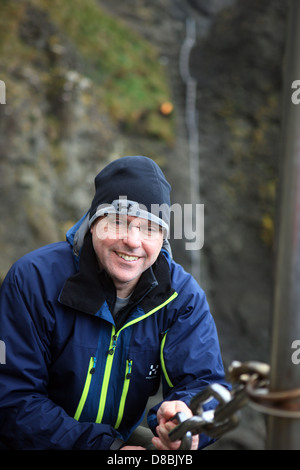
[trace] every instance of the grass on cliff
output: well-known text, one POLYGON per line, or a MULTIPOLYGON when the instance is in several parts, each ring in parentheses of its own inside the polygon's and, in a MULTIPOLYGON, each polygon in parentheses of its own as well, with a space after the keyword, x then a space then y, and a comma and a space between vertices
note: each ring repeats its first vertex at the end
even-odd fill
POLYGON ((172 117, 167 118, 161 115, 160 110, 162 103, 171 101, 169 87, 163 66, 159 63, 156 49, 148 42, 122 22, 103 12, 95 0, 61 0, 29 0, 25 2, 2 0, 0 24, 0 50, 1 44, 10 42, 10 48, 14 53, 14 61, 20 53, 19 63, 35 59, 34 54, 40 53, 22 45, 18 33, 19 25, 26 13, 26 9, 29 5, 45 12, 52 23, 56 26, 59 33, 59 38, 52 37, 53 42, 58 41, 65 37, 75 48, 85 67, 84 73, 98 86, 103 90, 103 106, 107 108, 111 115, 125 130, 162 139, 172 143, 174 136, 174 126, 172 117))

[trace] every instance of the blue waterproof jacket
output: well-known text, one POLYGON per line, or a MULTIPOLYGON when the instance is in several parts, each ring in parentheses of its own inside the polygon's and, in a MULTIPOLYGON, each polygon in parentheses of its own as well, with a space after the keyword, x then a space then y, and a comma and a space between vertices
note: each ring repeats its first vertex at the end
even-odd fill
MULTIPOLYGON (((82 219, 67 235, 67 241, 51 244, 26 255, 13 265, 2 284, 0 296, 0 340, 6 344, 6 361, 0 365, 0 442, 11 449, 115 449, 127 440, 133 430, 142 420, 148 398, 157 392, 162 378, 164 400, 182 400, 189 404, 191 397, 211 383, 218 382, 224 384, 224 373, 216 330, 205 295, 194 279, 163 250, 154 265, 143 274, 129 304, 116 321, 111 314, 115 299, 115 290, 110 278, 99 269, 89 236, 83 228, 86 222, 82 219)), ((158 403, 148 414, 149 427, 155 432, 158 403)), ((199 449, 211 442, 207 436, 201 435, 199 449)))

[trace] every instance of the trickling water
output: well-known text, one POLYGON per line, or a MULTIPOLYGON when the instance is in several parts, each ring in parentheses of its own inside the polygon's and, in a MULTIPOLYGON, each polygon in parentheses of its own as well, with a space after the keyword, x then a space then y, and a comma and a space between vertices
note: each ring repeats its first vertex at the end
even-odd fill
MULTIPOLYGON (((187 129, 188 139, 189 165, 190 173, 189 177, 190 181, 190 200, 193 205, 199 203, 200 193, 200 180, 199 157, 198 119, 196 106, 197 88, 197 81, 190 75, 190 54, 196 40, 196 24, 195 20, 191 18, 187 18, 186 23, 186 36, 181 48, 179 59, 179 68, 182 79, 186 86, 185 120, 187 129)), ((199 283, 200 281, 201 268, 200 263, 200 250, 190 250, 191 273, 199 283)), ((195 229, 196 225, 195 217, 197 212, 193 209, 190 223, 195 229)))

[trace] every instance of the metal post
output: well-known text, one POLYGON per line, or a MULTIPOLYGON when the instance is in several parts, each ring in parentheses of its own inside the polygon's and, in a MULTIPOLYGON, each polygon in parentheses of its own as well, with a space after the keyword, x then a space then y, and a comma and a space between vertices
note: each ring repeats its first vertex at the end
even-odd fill
MULTIPOLYGON (((271 369, 270 388, 272 392, 300 387, 300 365, 293 364, 292 359, 293 350, 291 346, 294 340, 300 340, 300 104, 293 104, 291 97, 292 93, 292 83, 296 80, 300 80, 300 0, 290 0, 289 9, 284 67, 284 80, 283 107, 280 180, 280 200, 277 250, 273 324, 271 358, 271 369)), ((268 428, 267 449, 300 450, 300 419, 270 416, 268 420, 268 428)))

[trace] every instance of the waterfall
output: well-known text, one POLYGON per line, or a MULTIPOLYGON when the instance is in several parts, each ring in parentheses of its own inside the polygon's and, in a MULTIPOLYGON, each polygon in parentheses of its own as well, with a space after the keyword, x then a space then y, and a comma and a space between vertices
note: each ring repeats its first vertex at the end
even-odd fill
MULTIPOLYGON (((191 18, 187 18, 186 23, 186 36, 181 48, 179 59, 179 68, 181 77, 186 86, 185 119, 188 137, 189 167, 190 174, 189 178, 190 182, 190 202, 194 205, 199 202, 200 196, 200 181, 199 148, 198 123, 198 117, 196 104, 197 92, 197 81, 190 75, 190 54, 196 40, 196 24, 195 20, 191 18)), ((191 273, 199 283, 201 275, 200 256, 200 250, 190 250, 191 273)), ((196 211, 193 209, 190 223, 192 224, 192 227, 196 227, 196 211)))

